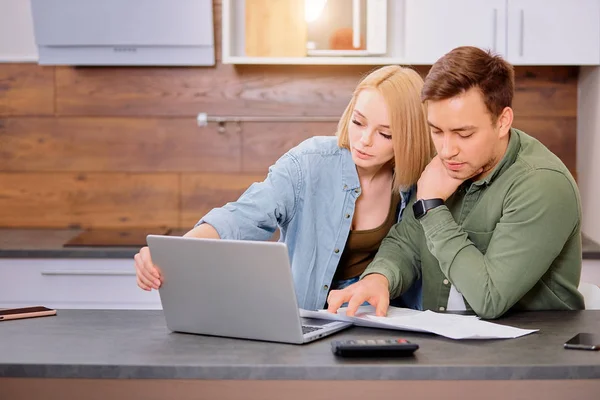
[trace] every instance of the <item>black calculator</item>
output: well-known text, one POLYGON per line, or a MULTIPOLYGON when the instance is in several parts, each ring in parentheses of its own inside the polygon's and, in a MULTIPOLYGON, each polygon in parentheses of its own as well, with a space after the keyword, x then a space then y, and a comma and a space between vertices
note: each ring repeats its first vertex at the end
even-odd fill
POLYGON ((412 356, 415 351, 419 348, 418 344, 412 343, 405 339, 349 339, 351 340, 331 341, 332 351, 336 356, 345 357, 401 357, 412 356))

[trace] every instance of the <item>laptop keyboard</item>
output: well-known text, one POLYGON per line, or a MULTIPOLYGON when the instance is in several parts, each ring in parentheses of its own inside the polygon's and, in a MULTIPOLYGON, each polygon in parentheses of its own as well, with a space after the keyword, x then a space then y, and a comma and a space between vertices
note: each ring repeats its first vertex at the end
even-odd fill
POLYGON ((322 327, 304 326, 303 324, 302 329, 302 333, 304 334, 306 334, 319 330, 324 328, 322 327))

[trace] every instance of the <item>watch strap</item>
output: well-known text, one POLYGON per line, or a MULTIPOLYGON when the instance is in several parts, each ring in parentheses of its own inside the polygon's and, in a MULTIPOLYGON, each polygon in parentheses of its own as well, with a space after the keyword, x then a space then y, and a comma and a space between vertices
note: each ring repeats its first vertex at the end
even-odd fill
POLYGON ((416 219, 419 219, 426 215, 428 211, 444 204, 444 200, 440 198, 435 198, 431 199, 420 199, 416 201, 413 205, 413 211, 416 219))

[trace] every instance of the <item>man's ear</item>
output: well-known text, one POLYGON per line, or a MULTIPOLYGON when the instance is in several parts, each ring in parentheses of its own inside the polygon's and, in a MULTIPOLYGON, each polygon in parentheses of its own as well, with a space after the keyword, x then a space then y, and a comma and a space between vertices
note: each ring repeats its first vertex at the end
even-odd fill
POLYGON ((499 138, 505 137, 509 132, 513 122, 514 114, 512 108, 508 107, 505 107, 499 117, 497 121, 497 126, 499 129, 499 138))

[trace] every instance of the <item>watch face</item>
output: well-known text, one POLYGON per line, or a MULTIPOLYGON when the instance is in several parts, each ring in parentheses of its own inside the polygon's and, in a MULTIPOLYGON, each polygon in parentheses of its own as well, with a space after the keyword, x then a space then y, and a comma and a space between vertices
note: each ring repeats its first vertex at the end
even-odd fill
POLYGON ((423 200, 417 200, 413 205, 413 212, 416 219, 418 219, 422 217, 426 212, 424 202, 423 200))

